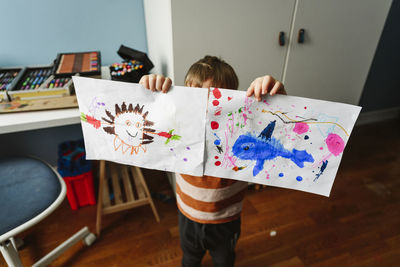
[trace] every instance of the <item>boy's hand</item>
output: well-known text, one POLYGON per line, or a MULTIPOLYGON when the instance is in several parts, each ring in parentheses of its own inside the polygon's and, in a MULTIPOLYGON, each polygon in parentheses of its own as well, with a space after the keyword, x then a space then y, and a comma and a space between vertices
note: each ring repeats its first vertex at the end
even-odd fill
POLYGON ((140 84, 147 89, 151 90, 152 91, 161 91, 166 94, 169 90, 172 84, 172 80, 168 77, 164 77, 163 75, 149 74, 151 75, 145 75, 140 79, 139 84, 140 84))
POLYGON ((270 75, 266 75, 266 76, 259 77, 255 79, 247 90, 247 94, 245 94, 249 97, 253 95, 254 93, 255 98, 257 101, 261 101, 261 96, 269 93, 272 96, 276 94, 287 94, 282 83, 277 80, 271 76, 270 75))

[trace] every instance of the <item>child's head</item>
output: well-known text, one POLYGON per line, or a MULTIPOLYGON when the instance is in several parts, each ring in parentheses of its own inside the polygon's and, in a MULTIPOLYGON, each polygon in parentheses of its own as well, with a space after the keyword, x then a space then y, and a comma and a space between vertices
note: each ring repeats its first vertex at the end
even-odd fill
POLYGON ((185 86, 196 87, 214 87, 230 89, 238 89, 238 78, 235 72, 231 66, 221 59, 217 57, 211 56, 205 56, 205 57, 194 63, 189 69, 185 77, 185 86))

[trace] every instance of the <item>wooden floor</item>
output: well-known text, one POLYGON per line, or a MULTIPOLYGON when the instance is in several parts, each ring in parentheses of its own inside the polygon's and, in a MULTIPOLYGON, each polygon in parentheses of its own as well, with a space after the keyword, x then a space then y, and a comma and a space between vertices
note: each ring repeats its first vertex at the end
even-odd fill
MULTIPOLYGON (((257 191, 253 188, 249 189, 244 204, 242 222, 242 234, 237 246, 237 266, 400 266, 400 120, 394 120, 355 128, 348 144, 330 198, 297 191, 270 187, 257 191)), ((105 216, 102 236, 90 248, 80 244, 76 245, 54 262, 53 266, 179 266, 181 255, 177 222, 177 210, 174 201, 167 202, 155 199, 155 203, 161 216, 161 223, 156 223, 150 207, 142 207, 120 213, 105 216)), ((64 201, 63 205, 48 218, 32 229, 22 235, 26 244, 20 251, 23 263, 28 266, 82 227, 87 226, 94 231, 96 207, 92 206, 73 211, 68 207, 68 202, 64 201)), ((162 172, 144 170, 151 192, 173 195, 162 172)), ((207 254, 202 265, 211 266, 211 259, 207 254)), ((5 266, 5 262, 1 258, 0 266, 5 266)))

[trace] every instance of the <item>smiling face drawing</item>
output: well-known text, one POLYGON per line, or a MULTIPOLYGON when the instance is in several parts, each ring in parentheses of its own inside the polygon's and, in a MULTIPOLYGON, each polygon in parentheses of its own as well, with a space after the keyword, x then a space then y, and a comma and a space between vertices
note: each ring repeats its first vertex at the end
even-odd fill
POLYGON ((107 109, 105 111, 109 119, 101 118, 111 126, 103 127, 103 130, 109 134, 115 135, 114 142, 114 149, 117 150, 121 149, 122 153, 137 154, 141 148, 145 153, 146 151, 145 145, 153 142, 153 137, 148 134, 150 133, 154 133, 155 129, 149 128, 154 125, 154 123, 146 119, 148 112, 143 113, 144 106, 140 107, 138 103, 135 107, 131 104, 127 107, 124 101, 121 106, 115 105, 115 117, 107 109))

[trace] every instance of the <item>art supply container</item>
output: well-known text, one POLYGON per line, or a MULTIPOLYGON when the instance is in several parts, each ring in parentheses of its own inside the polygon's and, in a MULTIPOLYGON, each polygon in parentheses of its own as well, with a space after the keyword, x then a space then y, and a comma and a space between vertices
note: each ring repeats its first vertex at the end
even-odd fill
POLYGON ((0 68, 0 102, 5 101, 9 101, 8 93, 7 92, 13 89, 22 77, 25 71, 25 68, 0 68))
POLYGON ((70 77, 78 74, 81 76, 101 76, 101 56, 100 51, 91 51, 87 52, 67 53, 61 53, 57 55, 54 66, 54 74, 57 78, 60 77, 70 77))
POLYGON ((96 201, 94 191, 92 168, 91 162, 86 160, 83 139, 78 141, 73 141, 65 142, 59 145, 58 157, 58 171, 64 179, 67 187, 67 197, 70 205, 73 210, 76 210, 80 207, 88 205, 95 205, 96 201))

